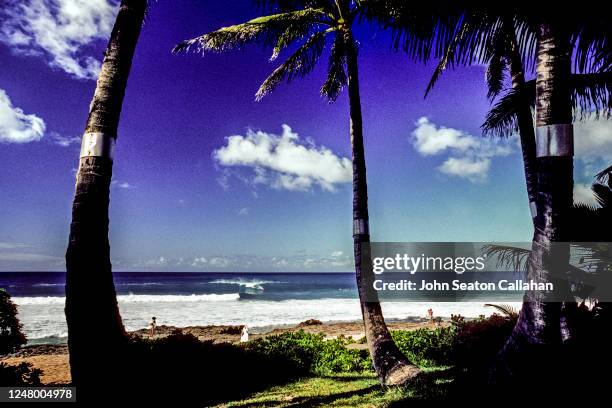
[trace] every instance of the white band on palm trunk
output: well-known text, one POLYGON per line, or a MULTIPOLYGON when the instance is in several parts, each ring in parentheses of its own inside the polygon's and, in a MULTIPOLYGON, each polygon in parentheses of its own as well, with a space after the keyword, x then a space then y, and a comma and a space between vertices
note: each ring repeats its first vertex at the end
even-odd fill
POLYGON ((115 143, 115 137, 111 135, 98 132, 88 132, 83 135, 80 158, 89 157, 104 157, 113 160, 115 143))
POLYGON ((364 235, 369 234, 369 225, 367 220, 363 219, 354 219, 353 224, 353 235, 364 235))
POLYGON ((536 157, 570 157, 574 155, 573 130, 573 124, 552 124, 554 125, 540 126, 536 128, 536 157))
POLYGON ((532 218, 536 218, 537 214, 537 207, 535 202, 531 201, 530 203, 529 201, 529 205, 532 218))

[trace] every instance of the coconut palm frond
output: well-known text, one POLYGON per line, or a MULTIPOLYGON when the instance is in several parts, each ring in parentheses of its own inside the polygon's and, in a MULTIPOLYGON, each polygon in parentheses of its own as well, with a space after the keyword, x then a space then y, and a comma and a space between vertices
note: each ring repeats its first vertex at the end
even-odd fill
POLYGON ((469 24, 463 23, 459 31, 455 35, 446 48, 435 69, 425 91, 425 97, 429 94, 441 76, 443 72, 449 65, 453 66, 455 62, 455 54, 464 36, 468 35, 470 28, 469 24))
MULTIPOLYGON (((592 74, 572 74, 570 82, 575 120, 585 120, 603 117, 609 118, 612 114, 612 72, 592 74)), ((508 91, 505 95, 498 99, 496 103, 487 114, 481 128, 486 135, 497 136, 508 136, 517 130, 517 122, 516 117, 520 104, 527 102, 533 108, 535 104, 535 80, 526 81, 522 87, 508 91)))
POLYGON ((608 209, 612 208, 612 188, 606 185, 598 183, 594 183, 591 187, 592 191, 593 191, 594 197, 599 205, 603 208, 608 209))
POLYGON ((483 255, 489 257, 493 256, 497 258, 496 266, 502 268, 507 268, 510 270, 517 272, 525 270, 529 261, 531 250, 527 249, 500 245, 491 245, 493 244, 483 246, 483 255))
POLYGON ((612 165, 596 174, 595 179, 597 182, 608 185, 608 187, 612 188, 612 165))
POLYGON ((337 35, 332 45, 329 58, 328 71, 327 77, 320 91, 321 95, 326 97, 330 102, 334 102, 342 90, 347 84, 347 75, 345 70, 346 56, 346 45, 342 36, 337 35))
POLYGON ((514 318, 518 317, 518 313, 517 309, 510 305, 506 304, 490 304, 488 303, 483 306, 490 307, 491 307, 495 309, 504 315, 510 318, 514 318))
POLYGON ((612 112, 612 72, 601 72, 603 73, 581 74, 575 74, 571 76, 572 96, 572 101, 574 108, 574 116, 578 119, 582 120, 602 117, 609 118, 612 112))
POLYGON ((307 32, 309 28, 318 24, 325 25, 327 17, 321 9, 306 9, 255 18, 244 23, 222 28, 213 32, 181 42, 173 48, 173 53, 192 51, 203 53, 208 52, 221 52, 234 49, 238 49, 249 43, 263 40, 265 44, 278 44, 279 38, 284 35, 288 38, 297 38, 302 33, 307 32))
POLYGON ((313 70, 324 49, 327 31, 322 31, 314 34, 278 67, 270 75, 262 84, 256 94, 256 100, 260 100, 266 95, 273 91, 278 85, 284 81, 288 83, 296 77, 303 77, 313 70))
MULTIPOLYGON (((519 109, 525 98, 524 93, 532 89, 510 89, 505 95, 499 99, 486 115, 485 120, 481 126, 484 134, 488 136, 508 137, 518 131, 518 127, 517 114, 519 109)), ((533 90, 535 94, 535 88, 533 90)))
POLYGON ((501 93, 504 88, 504 84, 506 80, 506 76, 507 60, 503 54, 496 52, 490 60, 486 70, 486 79, 488 91, 486 96, 491 100, 501 93))
POLYGON ((449 3, 443 5, 431 3, 413 2, 402 0, 375 0, 365 1, 361 0, 358 18, 374 22, 383 28, 391 30, 391 47, 396 51, 402 50, 412 59, 426 62, 433 56, 442 56, 448 44, 451 42, 460 26, 462 12, 461 8, 449 3))

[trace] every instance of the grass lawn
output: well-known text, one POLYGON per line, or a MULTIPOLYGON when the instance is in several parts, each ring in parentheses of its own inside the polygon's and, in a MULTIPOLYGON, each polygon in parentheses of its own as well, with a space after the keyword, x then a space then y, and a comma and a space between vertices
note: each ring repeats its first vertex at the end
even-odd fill
POLYGON ((451 375, 446 367, 437 367, 424 370, 422 377, 413 384, 403 388, 389 388, 380 386, 377 379, 373 373, 360 373, 342 374, 325 377, 312 377, 306 378, 280 386, 275 386, 252 395, 247 398, 218 405, 218 407, 363 407, 386 407, 401 406, 405 402, 415 399, 437 399, 444 398, 453 380, 451 375))

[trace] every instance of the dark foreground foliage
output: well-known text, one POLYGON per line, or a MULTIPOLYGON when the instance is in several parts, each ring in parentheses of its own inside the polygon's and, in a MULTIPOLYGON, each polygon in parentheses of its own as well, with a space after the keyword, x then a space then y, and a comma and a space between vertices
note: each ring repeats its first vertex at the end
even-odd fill
POLYGON ((8 365, 0 361, 0 386, 6 387, 13 386, 37 386, 41 385, 40 376, 43 372, 38 369, 33 369, 31 364, 24 362, 18 365, 8 365))
POLYGON ((226 344, 214 344, 210 341, 199 341, 195 336, 176 331, 168 337, 151 340, 134 337, 130 338, 122 361, 123 368, 114 374, 117 382, 124 385, 120 390, 122 397, 139 402, 148 401, 152 403, 171 402, 183 406, 206 406, 223 400, 236 399, 275 384, 282 384, 305 376, 362 371, 370 368, 367 351, 346 349, 349 340, 341 339, 325 341, 323 335, 309 334, 302 331, 285 333, 254 340, 243 345, 226 344))
POLYGON ((22 331, 22 326, 17 317, 17 306, 12 302, 11 297, 8 292, 1 288, 0 289, 0 355, 13 352, 26 343, 26 338, 22 331))

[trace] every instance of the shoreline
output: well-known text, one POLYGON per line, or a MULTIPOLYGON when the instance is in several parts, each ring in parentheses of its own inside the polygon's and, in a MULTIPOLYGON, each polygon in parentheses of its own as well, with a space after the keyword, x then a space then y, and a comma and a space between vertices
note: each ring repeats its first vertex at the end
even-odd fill
MULTIPOLYGON (((42 369, 41 379, 44 385, 70 384, 70 376, 67 346, 65 342, 61 344, 39 344, 27 345, 15 353, 0 357, 0 361, 10 365, 15 365, 25 362, 31 363, 34 368, 42 369)), ((341 336, 348 337, 358 340, 364 337, 363 321, 333 322, 322 322, 311 319, 295 325, 284 325, 271 328, 253 328, 250 333, 249 340, 280 334, 285 332, 303 330, 308 333, 323 333, 326 339, 333 339, 341 336)), ((178 327, 162 325, 157 327, 157 332, 154 338, 162 338, 167 336, 175 330, 180 330, 184 333, 191 333, 201 341, 212 341, 216 343, 239 343, 242 326, 220 325, 178 327)), ((439 323, 433 323, 424 318, 411 318, 400 321, 390 319, 387 324, 390 330, 414 330, 422 328, 434 328, 440 325, 448 325, 448 320, 444 319, 439 323)), ((128 333, 145 338, 149 338, 147 328, 129 332, 128 333)))

